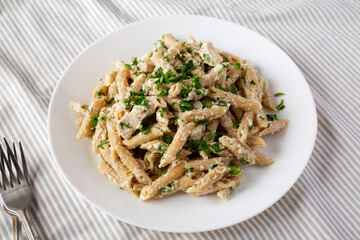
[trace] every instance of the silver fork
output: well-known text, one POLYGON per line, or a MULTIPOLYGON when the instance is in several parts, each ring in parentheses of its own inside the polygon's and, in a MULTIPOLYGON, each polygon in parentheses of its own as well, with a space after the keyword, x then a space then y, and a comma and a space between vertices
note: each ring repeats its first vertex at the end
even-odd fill
POLYGON ((4 210, 8 215, 12 217, 13 225, 13 240, 20 240, 21 238, 21 222, 18 216, 14 213, 7 209, 6 206, 3 206, 4 210))
POLYGON ((22 165, 24 171, 21 169, 17 159, 15 143, 13 143, 13 152, 12 150, 5 138, 4 139, 6 145, 7 157, 0 143, 1 158, 0 165, 0 170, 2 177, 2 182, 0 185, 0 194, 3 200, 5 206, 9 211, 14 213, 20 218, 23 225, 29 238, 33 240, 39 239, 38 235, 34 227, 31 222, 28 211, 29 206, 33 196, 26 177, 27 175, 26 165, 25 158, 22 146, 20 142, 19 143, 22 165))

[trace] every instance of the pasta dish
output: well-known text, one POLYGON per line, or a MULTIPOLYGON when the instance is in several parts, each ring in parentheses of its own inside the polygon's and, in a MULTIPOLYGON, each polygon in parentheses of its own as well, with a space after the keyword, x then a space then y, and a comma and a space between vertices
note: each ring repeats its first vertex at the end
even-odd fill
MULTIPOLYGON (((89 105, 78 102, 71 102, 69 107, 83 116, 75 122, 81 127, 76 138, 92 138, 92 153, 100 155, 99 171, 122 189, 138 197, 142 202, 152 198, 161 198, 179 191, 195 196, 200 196, 215 193, 222 199, 227 199, 235 187, 240 184, 244 176, 242 165, 267 165, 275 162, 272 158, 263 154, 255 148, 265 148, 266 144, 262 137, 266 135, 275 133, 285 128, 290 120, 278 119, 276 114, 265 114, 264 110, 275 112, 285 108, 283 98, 277 106, 270 91, 269 82, 258 75, 254 65, 249 61, 215 48, 211 42, 199 43, 191 36, 184 42, 179 41, 170 34, 164 34, 156 44, 153 50, 141 58, 133 57, 129 64, 118 60, 113 69, 101 79, 92 94, 92 99, 89 105)), ((285 94, 276 92, 275 98, 285 94)))

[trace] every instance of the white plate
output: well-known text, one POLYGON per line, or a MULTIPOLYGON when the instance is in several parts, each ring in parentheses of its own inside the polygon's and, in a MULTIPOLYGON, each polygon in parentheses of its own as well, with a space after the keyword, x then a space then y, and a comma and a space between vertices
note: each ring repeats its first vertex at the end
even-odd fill
POLYGON ((110 215, 124 222, 150 229, 172 232, 195 232, 213 230, 229 226, 251 218, 268 208, 278 200, 293 186, 308 162, 315 142, 317 127, 317 120, 314 102, 309 88, 301 72, 291 59, 276 45, 257 33, 236 24, 212 18, 197 16, 167 16, 132 24, 106 36, 90 46, 77 57, 65 71, 56 87, 51 100, 48 118, 48 133, 53 156, 59 170, 70 185, 84 198, 90 203, 110 215), (129 62, 132 56, 142 56, 150 50, 161 35, 170 32, 177 38, 184 41, 191 35, 201 42, 211 41, 216 47, 252 61, 258 69, 258 73, 269 81, 273 92, 285 92, 285 96, 276 98, 276 102, 285 99, 286 108, 277 114, 282 118, 290 118, 290 123, 287 129, 275 135, 265 138, 268 147, 263 151, 277 160, 274 164, 264 167, 251 166, 244 169, 245 180, 232 194, 229 200, 225 201, 213 195, 196 198, 182 193, 178 193, 160 200, 140 202, 135 198, 108 181, 97 169, 98 157, 91 153, 90 141, 76 138, 78 127, 73 123, 79 116, 69 109, 69 101, 74 100, 88 103, 93 89, 106 72, 111 70, 116 60, 121 59, 129 62))

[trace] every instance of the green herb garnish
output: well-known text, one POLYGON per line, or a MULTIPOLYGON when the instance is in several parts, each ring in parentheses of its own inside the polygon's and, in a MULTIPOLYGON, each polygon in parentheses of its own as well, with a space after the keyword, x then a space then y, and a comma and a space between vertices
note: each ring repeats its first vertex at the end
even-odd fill
POLYGON ((168 192, 169 190, 173 190, 174 188, 174 183, 173 182, 168 185, 168 186, 160 188, 158 191, 168 192))
POLYGON ((100 96, 106 96, 106 94, 101 90, 103 89, 100 90, 95 93, 95 97, 100 96))
POLYGON ((138 60, 137 57, 132 57, 131 61, 131 65, 137 65, 138 64, 138 60))
POLYGON ((206 141, 202 140, 193 140, 191 141, 190 142, 191 148, 195 150, 204 151, 208 157, 211 157, 211 152, 209 146, 206 141))
POLYGON ((239 63, 235 63, 234 67, 237 71, 238 70, 241 68, 241 64, 239 63))
POLYGON ((243 165, 247 165, 250 163, 244 159, 246 158, 244 157, 242 157, 238 159, 243 165))
POLYGON ((192 167, 188 168, 185 168, 185 171, 188 172, 193 172, 194 170, 194 168, 192 167))
POLYGON ((262 120, 265 120, 265 118, 261 116, 258 117, 262 120))
POLYGON ((278 120, 277 117, 277 115, 275 114, 268 114, 266 115, 267 119, 267 120, 271 121, 278 120))
POLYGON ((278 105, 275 107, 279 110, 281 110, 285 108, 284 102, 284 99, 282 99, 279 105, 278 105))
POLYGON ((164 117, 164 112, 166 112, 170 109, 166 108, 162 108, 158 111, 160 112, 160 116, 163 117, 164 117))
POLYGON ((153 126, 154 125, 149 124, 151 125, 146 125, 140 124, 138 128, 138 130, 140 130, 144 135, 148 134, 153 126))
POLYGON ((129 64, 125 64, 125 66, 127 69, 131 69, 131 66, 129 64))
POLYGON ((165 143, 170 144, 172 143, 173 137, 168 134, 164 133, 162 137, 162 139, 165 143))
POLYGON ((231 88, 231 93, 236 94, 237 94, 237 89, 235 85, 235 84, 232 83, 230 86, 231 88))
POLYGON ((104 140, 96 147, 99 148, 103 148, 103 146, 109 143, 109 141, 104 140))
POLYGON ((192 110, 193 108, 192 104, 189 102, 191 101, 181 100, 179 104, 179 108, 181 112, 187 111, 188 110, 192 110))
POLYGON ((213 144, 212 143, 211 148, 215 151, 213 152, 218 153, 227 149, 229 147, 226 147, 222 149, 221 150, 219 144, 221 143, 217 142, 213 144))
POLYGON ((255 80, 251 80, 250 84, 255 85, 257 84, 253 81, 255 80))
POLYGON ((219 165, 217 164, 211 164, 210 167, 210 169, 213 169, 217 167, 219 165))
POLYGON ((229 59, 223 54, 219 52, 220 55, 224 58, 226 62, 229 62, 229 59))
POLYGON ((122 122, 120 122, 120 126, 123 127, 130 128, 130 125, 122 122))
POLYGON ((98 122, 98 115, 96 112, 95 116, 91 119, 92 126, 89 128, 93 131, 94 131, 96 126, 98 122))
POLYGON ((210 63, 211 59, 209 55, 210 54, 203 54, 203 57, 204 61, 210 63))
POLYGON ((242 170, 235 166, 229 166, 229 168, 232 169, 228 172, 232 175, 236 175, 242 172, 242 170))
POLYGON ((111 104, 114 100, 114 98, 109 99, 111 100, 105 100, 107 99, 103 100, 108 104, 111 104))
POLYGON ((275 93, 274 96, 276 97, 281 96, 286 94, 280 92, 279 93, 275 93))
POLYGON ((220 82, 217 86, 219 89, 225 91, 225 92, 229 92, 229 90, 223 88, 220 82))

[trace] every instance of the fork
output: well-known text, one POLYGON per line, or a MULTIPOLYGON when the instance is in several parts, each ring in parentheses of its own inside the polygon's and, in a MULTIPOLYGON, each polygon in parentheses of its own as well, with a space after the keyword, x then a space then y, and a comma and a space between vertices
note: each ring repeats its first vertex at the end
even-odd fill
POLYGON ((21 223, 19 217, 14 213, 7 209, 6 206, 3 206, 4 210, 8 215, 12 217, 13 225, 13 240, 20 240, 21 238, 21 223))
POLYGON ((17 159, 15 143, 13 143, 13 151, 8 143, 4 137, 4 141, 6 145, 7 157, 0 143, 1 158, 0 165, 0 170, 2 177, 2 182, 0 185, 0 194, 3 200, 5 207, 11 212, 15 213, 20 219, 24 227, 29 238, 33 240, 39 239, 38 235, 34 227, 31 222, 28 211, 29 206, 33 196, 27 180, 27 171, 25 158, 21 142, 19 144, 23 170, 21 169, 17 159))

